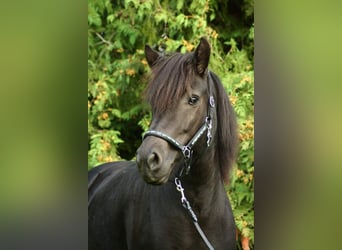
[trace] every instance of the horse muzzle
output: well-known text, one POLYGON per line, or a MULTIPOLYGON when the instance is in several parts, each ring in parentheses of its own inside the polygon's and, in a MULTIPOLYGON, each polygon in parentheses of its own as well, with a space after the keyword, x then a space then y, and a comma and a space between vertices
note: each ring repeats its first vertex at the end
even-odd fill
POLYGON ((161 139, 153 137, 146 138, 137 150, 136 159, 138 169, 143 178, 147 183, 152 184, 158 185, 166 183, 169 179, 169 177, 177 157, 179 153, 175 150, 170 148, 167 142, 166 142, 161 139))

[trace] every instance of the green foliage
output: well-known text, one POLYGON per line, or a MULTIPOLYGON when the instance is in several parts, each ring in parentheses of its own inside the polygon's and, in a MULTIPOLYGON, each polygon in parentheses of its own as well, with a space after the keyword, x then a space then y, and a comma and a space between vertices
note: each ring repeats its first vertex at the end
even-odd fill
POLYGON ((237 227, 242 237, 246 237, 250 240, 250 244, 254 245, 254 72, 252 63, 248 60, 248 53, 244 50, 238 50, 236 41, 231 39, 225 43, 231 46, 227 54, 211 61, 211 66, 220 77, 225 88, 226 89, 238 118, 240 145, 238 158, 232 174, 230 185, 227 189, 227 194, 230 198, 237 227))
POLYGON ((241 73, 231 74, 231 82, 234 86, 231 93, 231 99, 238 117, 240 144, 239 156, 237 160, 236 165, 233 171, 230 188, 228 194, 231 200, 237 226, 243 236, 248 238, 254 243, 254 86, 254 76, 253 71, 246 71, 241 73))
POLYGON ((212 46, 212 54, 209 67, 219 76, 230 97, 238 117, 240 137, 240 151, 237 162, 232 174, 231 186, 227 188, 227 194, 230 198, 237 226, 240 234, 250 240, 250 246, 254 245, 254 151, 254 78, 253 61, 254 39, 253 0, 230 1, 214 0, 170 0, 166 1, 158 0, 124 0, 120 1, 98 0, 88 0, 88 136, 89 140, 88 163, 88 169, 104 162, 133 158, 136 150, 141 142, 141 134, 148 128, 151 118, 149 107, 143 101, 142 94, 148 80, 149 69, 144 54, 144 44, 150 44, 157 48, 166 47, 168 51, 178 50, 182 52, 193 51, 202 36, 207 36, 212 46))

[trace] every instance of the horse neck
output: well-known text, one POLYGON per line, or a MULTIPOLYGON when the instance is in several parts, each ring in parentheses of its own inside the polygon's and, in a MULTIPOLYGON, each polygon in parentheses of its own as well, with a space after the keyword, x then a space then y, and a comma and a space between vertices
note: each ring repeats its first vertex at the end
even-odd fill
POLYGON ((221 196, 224 191, 224 187, 220 172, 218 158, 215 152, 214 147, 210 147, 202 154, 200 158, 195 161, 188 176, 184 177, 184 186, 188 195, 190 200, 205 214, 210 212, 210 210, 214 208, 213 203, 222 202, 221 196))

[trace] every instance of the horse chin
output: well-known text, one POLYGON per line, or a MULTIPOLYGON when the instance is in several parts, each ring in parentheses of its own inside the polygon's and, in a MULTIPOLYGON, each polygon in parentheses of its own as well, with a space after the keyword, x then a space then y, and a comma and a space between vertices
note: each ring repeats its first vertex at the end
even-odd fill
POLYGON ((142 172, 140 168, 140 173, 146 183, 154 185, 160 185, 164 184, 169 181, 170 176, 172 169, 173 164, 171 164, 171 167, 167 168, 168 170, 161 171, 158 173, 153 173, 153 172, 146 169, 142 170, 142 172))
POLYGON ((168 176, 164 176, 164 177, 158 179, 154 178, 149 178, 151 177, 144 176, 144 179, 146 183, 154 185, 160 185, 165 184, 168 180, 169 179, 168 176))

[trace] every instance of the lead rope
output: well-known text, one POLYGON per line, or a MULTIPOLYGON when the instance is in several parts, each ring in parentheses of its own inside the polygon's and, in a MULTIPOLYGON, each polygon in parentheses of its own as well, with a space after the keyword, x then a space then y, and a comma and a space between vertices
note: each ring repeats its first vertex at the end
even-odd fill
POLYGON ((196 228, 202 239, 210 250, 214 250, 213 246, 211 244, 205 235, 203 231, 198 223, 198 221, 197 217, 192 208, 189 202, 185 196, 184 192, 184 188, 183 188, 180 180, 177 176, 175 179, 175 184, 178 192, 179 191, 181 194, 181 202, 184 208, 187 209, 188 212, 191 217, 196 228))

